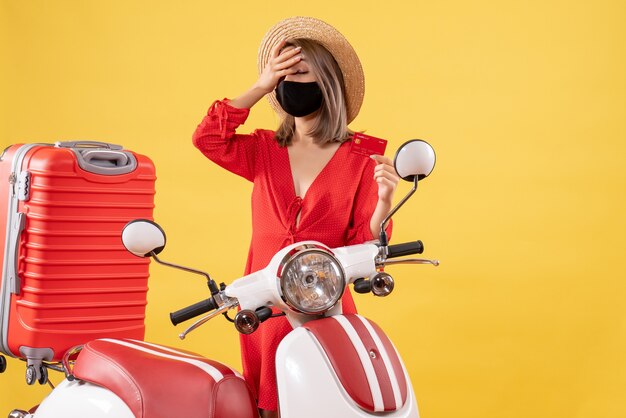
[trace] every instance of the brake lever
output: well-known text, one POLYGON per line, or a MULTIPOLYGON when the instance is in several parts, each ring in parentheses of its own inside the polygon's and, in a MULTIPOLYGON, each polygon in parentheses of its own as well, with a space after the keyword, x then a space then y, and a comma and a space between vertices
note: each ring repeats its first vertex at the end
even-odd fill
POLYGON ((434 266, 439 266, 439 260, 419 259, 404 259, 390 260, 388 259, 376 266, 380 267, 389 265, 400 264, 430 264, 434 266))
POLYGON ((226 302, 226 303, 216 310, 203 317, 199 319, 186 329, 186 330, 179 334, 179 338, 183 341, 188 334, 202 325, 215 317, 220 315, 237 306, 238 306, 238 301, 234 298, 226 302))

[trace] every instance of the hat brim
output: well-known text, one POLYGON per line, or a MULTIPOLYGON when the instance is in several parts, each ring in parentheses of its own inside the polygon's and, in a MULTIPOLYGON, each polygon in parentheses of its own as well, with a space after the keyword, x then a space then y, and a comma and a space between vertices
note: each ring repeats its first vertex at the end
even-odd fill
MULTIPOLYGON (((313 40, 321 44, 333 55, 343 74, 345 89, 346 89, 347 119, 348 123, 352 122, 359 112, 364 98, 364 75, 361 63, 356 53, 345 37, 332 26, 318 19, 310 17, 293 17, 281 21, 268 30, 263 39, 259 48, 257 63, 259 74, 263 71, 271 56, 271 52, 283 39, 287 40, 301 38, 313 40)), ((273 109, 282 116, 286 115, 275 97, 275 92, 271 92, 267 97, 273 109)))

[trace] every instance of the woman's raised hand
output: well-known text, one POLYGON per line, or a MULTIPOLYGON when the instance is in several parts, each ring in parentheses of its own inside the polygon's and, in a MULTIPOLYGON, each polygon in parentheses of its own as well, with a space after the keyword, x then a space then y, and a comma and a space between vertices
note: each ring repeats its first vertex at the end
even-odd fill
POLYGON ((378 201, 374 212, 370 221, 370 230, 373 238, 378 237, 379 229, 381 224, 391 209, 393 197, 399 178, 396 172, 391 159, 382 155, 372 155, 371 158, 375 160, 377 164, 374 169, 374 179, 378 184, 378 201))
POLYGON ((377 164, 374 170, 374 178, 378 185, 378 194, 379 200, 387 204, 391 204, 395 190, 399 181, 399 178, 394 168, 392 160, 388 157, 381 155, 372 155, 371 158, 375 160, 377 164))
POLYGON ((279 44, 274 47, 271 53, 269 60, 254 86, 267 94, 274 90, 281 79, 286 76, 291 74, 295 74, 297 71, 294 67, 302 58, 300 47, 290 48, 280 51, 286 45, 286 40, 282 40, 279 44))
POLYGON ((273 91, 276 87, 279 81, 285 76, 296 73, 297 69, 293 68, 302 58, 299 47, 293 49, 292 47, 281 50, 285 45, 287 41, 283 40, 272 50, 270 58, 264 69, 258 79, 250 89, 241 95, 229 101, 230 105, 237 108, 245 108, 249 109, 253 106, 267 94, 273 91))

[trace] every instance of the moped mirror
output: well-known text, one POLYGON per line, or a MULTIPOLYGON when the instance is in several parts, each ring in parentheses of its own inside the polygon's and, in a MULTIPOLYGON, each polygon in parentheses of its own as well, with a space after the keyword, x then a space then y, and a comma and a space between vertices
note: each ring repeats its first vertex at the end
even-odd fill
POLYGON ((415 139, 406 142, 400 147, 396 153, 394 160, 394 167, 397 173, 402 179, 413 182, 413 187, 405 197, 390 211, 381 224, 380 229, 379 240, 383 254, 383 258, 387 256, 388 238, 385 229, 389 220, 417 190, 418 182, 431 174, 435 164, 436 159, 434 149, 426 141, 415 139))
POLYGON ((414 139, 403 144, 397 151, 394 161, 394 166, 398 174, 402 179, 413 182, 415 177, 421 180, 428 176, 432 171, 434 167, 436 159, 434 148, 424 140, 414 139))
POLYGON ((219 289, 214 280, 212 280, 208 273, 198 270, 160 260, 157 256, 164 248, 166 243, 166 235, 162 228, 156 223, 152 221, 144 219, 137 219, 128 223, 122 230, 122 241, 126 249, 133 254, 139 257, 151 257, 160 264, 188 272, 204 276, 207 280, 208 285, 212 295, 219 293, 219 289))
POLYGON ((126 249, 133 254, 139 257, 146 257, 153 256, 160 253, 164 249, 166 241, 165 233, 159 225, 152 221, 143 219, 138 219, 130 222, 123 228, 122 235, 122 241, 126 249))

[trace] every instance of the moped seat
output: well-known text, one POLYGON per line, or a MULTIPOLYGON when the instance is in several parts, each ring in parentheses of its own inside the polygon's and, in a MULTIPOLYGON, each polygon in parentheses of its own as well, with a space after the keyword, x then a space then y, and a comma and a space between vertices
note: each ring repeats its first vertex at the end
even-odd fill
POLYGON ((91 341, 85 344, 76 361, 72 373, 76 378, 105 387, 113 392, 125 402, 137 418, 185 417, 190 418, 249 418, 258 416, 256 404, 248 386, 239 373, 222 364, 205 358, 197 354, 164 346, 134 340, 114 339, 101 339, 91 341))

